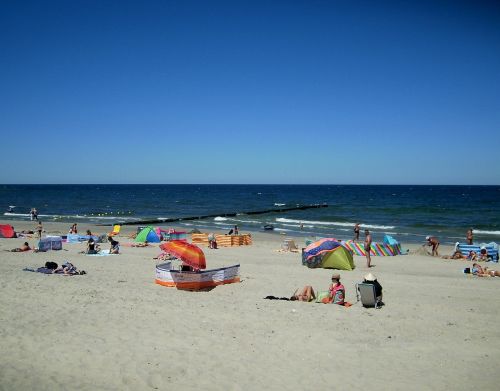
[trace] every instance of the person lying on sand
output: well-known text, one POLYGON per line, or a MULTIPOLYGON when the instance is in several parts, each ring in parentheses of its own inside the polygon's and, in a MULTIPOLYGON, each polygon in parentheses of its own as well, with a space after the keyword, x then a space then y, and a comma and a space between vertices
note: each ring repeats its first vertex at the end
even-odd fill
POLYGON ((312 286, 306 285, 299 293, 299 289, 298 288, 290 298, 291 301, 299 301, 310 302, 316 299, 316 295, 315 294, 312 286))
POLYGON ((475 263, 474 262, 472 269, 471 268, 471 273, 479 277, 500 277, 500 272, 495 270, 490 270, 486 267, 482 268, 479 264, 475 263))
POLYGON ((468 257, 462 254, 463 253, 459 250, 457 250, 450 256, 446 255, 441 257, 443 259, 468 259, 468 257))
POLYGON ((146 241, 143 243, 135 243, 131 244, 131 247, 148 247, 149 245, 150 244, 146 241))
POLYGON ((28 242, 24 242, 24 243, 21 247, 10 250, 12 252, 23 252, 31 250, 30 246, 29 246, 28 242))

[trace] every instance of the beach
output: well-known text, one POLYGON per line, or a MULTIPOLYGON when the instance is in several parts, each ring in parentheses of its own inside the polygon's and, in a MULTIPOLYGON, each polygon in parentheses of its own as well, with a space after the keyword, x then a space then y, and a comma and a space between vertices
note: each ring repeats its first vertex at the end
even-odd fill
MULTIPOLYGON (((339 272, 351 307, 311 303, 265 300, 266 295, 289 296, 298 288, 311 284, 317 290, 327 290, 333 270, 305 268, 298 253, 278 252, 284 236, 252 232, 253 245, 212 250, 204 248, 208 269, 241 263, 241 282, 220 286, 208 292, 192 292, 163 287, 154 283, 157 247, 135 248, 122 246, 120 256, 92 257, 80 254, 85 244, 64 244, 62 251, 14 253, 5 251, 21 245, 26 239, 0 239, 0 352, 0 390, 222 390, 256 390, 376 389, 441 390, 498 390, 500 355, 500 302, 497 298, 500 287, 500 278, 480 278, 461 273, 471 262, 434 258, 423 254, 418 245, 410 245, 410 254, 391 257, 372 257, 372 272, 383 286, 385 306, 380 309, 363 308, 356 300, 355 286, 368 272, 364 257, 354 256, 356 270, 339 272), (26 267, 40 267, 48 260, 62 264, 66 259, 87 272, 81 276, 46 275, 22 271, 26 267)), ((45 234, 66 234, 70 224, 44 222, 45 234)), ((126 226, 117 238, 121 244, 134 241, 126 236, 135 231, 135 226, 126 226)), ((110 232, 110 227, 82 224, 78 228, 98 233, 110 232)), ((17 231, 33 229, 32 222, 2 221, 14 225, 17 231)), ((441 246, 440 253, 452 254, 452 247, 441 246)), ((296 237, 298 247, 304 247, 304 238, 296 237)), ((499 264, 490 264, 491 268, 500 270, 499 264)), ((32 245, 36 244, 35 238, 27 240, 32 245)))

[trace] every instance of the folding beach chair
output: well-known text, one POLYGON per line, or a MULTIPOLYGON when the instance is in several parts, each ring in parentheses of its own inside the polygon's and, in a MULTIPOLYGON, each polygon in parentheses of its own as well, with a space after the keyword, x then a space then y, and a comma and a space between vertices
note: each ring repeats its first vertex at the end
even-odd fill
POLYGON ((376 309, 380 308, 381 304, 376 297, 375 288, 373 284, 362 283, 358 283, 356 286, 356 293, 357 301, 361 301, 363 307, 373 307, 376 309))
POLYGON ((114 224, 113 231, 108 234, 108 236, 114 236, 119 234, 121 227, 121 225, 117 224, 115 226, 114 224))
POLYGON ((298 252, 298 247, 295 243, 293 239, 289 238, 285 238, 284 241, 281 246, 281 250, 286 252, 287 251, 294 252, 298 252))

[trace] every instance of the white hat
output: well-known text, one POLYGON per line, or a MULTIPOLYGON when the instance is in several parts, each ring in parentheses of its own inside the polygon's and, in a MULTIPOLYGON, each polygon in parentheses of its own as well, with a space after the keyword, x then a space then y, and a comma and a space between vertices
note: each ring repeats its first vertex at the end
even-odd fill
POLYGON ((365 275, 364 279, 367 281, 375 281, 376 279, 376 278, 372 273, 368 273, 370 274, 365 275))
POLYGON ((430 238, 430 236, 426 236, 426 240, 429 240, 430 238))

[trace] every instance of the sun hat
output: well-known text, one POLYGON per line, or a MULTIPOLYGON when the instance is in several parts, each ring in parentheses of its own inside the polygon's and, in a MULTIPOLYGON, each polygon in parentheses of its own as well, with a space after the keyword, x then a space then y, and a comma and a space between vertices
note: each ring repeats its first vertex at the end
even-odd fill
POLYGON ((426 236, 426 240, 429 240, 430 238, 430 236, 426 236))
POLYGON ((375 281, 376 279, 376 277, 371 273, 367 273, 369 274, 365 275, 364 279, 367 281, 375 281))
POLYGON ((340 280, 340 274, 333 274, 332 277, 332 279, 340 280))

